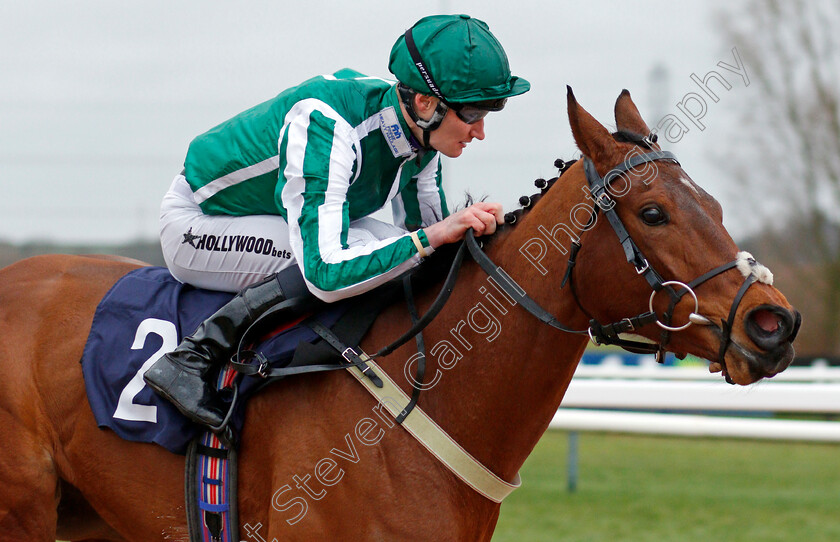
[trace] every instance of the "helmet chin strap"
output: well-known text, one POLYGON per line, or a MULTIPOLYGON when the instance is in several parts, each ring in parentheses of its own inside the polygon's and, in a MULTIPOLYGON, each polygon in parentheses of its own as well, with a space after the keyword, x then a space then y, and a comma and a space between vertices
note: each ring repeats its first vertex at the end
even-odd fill
POLYGON ((425 130, 424 128, 423 133, 423 140, 422 144, 424 149, 431 150, 432 150, 432 148, 430 144, 430 140, 431 130, 425 130))
POLYGON ((430 144, 430 138, 431 132, 439 128, 449 108, 442 100, 438 100, 436 107, 430 119, 426 120, 421 118, 417 113, 414 107, 414 97, 417 93, 400 82, 398 89, 401 100, 410 118, 417 126, 423 130, 423 138, 422 145, 425 150, 433 150, 430 144))

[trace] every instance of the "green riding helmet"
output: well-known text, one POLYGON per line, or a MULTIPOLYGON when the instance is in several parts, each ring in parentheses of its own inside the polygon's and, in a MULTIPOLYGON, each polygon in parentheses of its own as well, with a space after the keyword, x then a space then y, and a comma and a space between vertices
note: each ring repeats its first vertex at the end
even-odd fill
POLYGON ((466 15, 436 15, 422 18, 404 35, 399 37, 391 50, 389 68, 399 81, 413 90, 425 94, 437 95, 450 104, 495 101, 525 93, 530 89, 530 83, 525 79, 511 75, 509 63, 506 53, 485 22, 466 15), (413 59, 407 40, 411 36, 427 73, 422 73, 422 69, 413 59), (436 82, 440 96, 432 87, 436 82), (425 75, 431 76, 432 85, 429 80, 425 75))

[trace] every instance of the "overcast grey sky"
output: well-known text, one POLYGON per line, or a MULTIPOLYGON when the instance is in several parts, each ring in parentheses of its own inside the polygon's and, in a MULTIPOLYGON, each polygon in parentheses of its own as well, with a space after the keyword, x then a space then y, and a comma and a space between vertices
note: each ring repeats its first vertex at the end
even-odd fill
POLYGON ((623 87, 629 89, 651 127, 665 114, 681 115, 676 105, 690 92, 699 92, 690 74, 703 78, 712 69, 725 75, 732 89, 719 89, 719 102, 708 101, 702 131, 682 117, 690 129, 679 143, 664 145, 678 155, 688 173, 724 204, 726 224, 736 236, 748 226, 733 189, 713 163, 714 140, 733 128, 735 95, 753 92, 737 75, 717 68, 718 61, 734 64, 731 47, 715 31, 712 13, 734 2, 712 1, 505 1, 497 0, 406 2, 358 0, 351 2, 332 0, 231 2, 214 0, 115 2, 111 0, 39 1, 3 3, 0 18, 0 241, 21 242, 42 239, 61 241, 110 242, 156 238, 159 201, 180 168, 188 145, 193 136, 309 77, 347 67, 386 78, 388 54, 396 37, 422 16, 436 12, 467 13, 486 21, 508 52, 513 72, 532 81, 532 91, 510 101, 505 111, 488 117, 485 142, 473 142, 460 159, 445 161, 448 199, 459 203, 467 189, 513 208, 519 195, 533 192, 533 178, 553 175, 553 159, 576 156, 566 117, 565 85, 572 85, 579 102, 601 121, 611 127, 613 103, 623 87), (668 76, 652 84, 654 67, 662 66, 668 76))

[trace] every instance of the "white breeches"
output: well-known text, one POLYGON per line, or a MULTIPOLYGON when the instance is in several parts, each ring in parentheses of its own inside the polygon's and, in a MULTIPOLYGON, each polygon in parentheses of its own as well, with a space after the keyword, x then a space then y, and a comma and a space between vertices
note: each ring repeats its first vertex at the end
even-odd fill
MULTIPOLYGON (((289 230, 285 219, 278 215, 250 215, 246 216, 206 215, 194 201, 192 191, 183 175, 177 175, 161 204, 160 225, 161 247, 166 264, 173 276, 182 282, 206 289, 234 292, 297 263, 289 245, 289 230)), ((370 242, 404 234, 404 230, 396 226, 368 217, 351 222, 347 242, 349 246, 363 245, 370 242)))

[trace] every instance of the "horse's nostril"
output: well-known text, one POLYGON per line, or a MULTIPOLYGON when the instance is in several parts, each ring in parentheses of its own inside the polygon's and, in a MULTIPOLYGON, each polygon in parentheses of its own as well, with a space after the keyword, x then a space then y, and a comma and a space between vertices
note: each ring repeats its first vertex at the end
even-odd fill
POLYGON ((745 325, 747 334, 755 344, 764 349, 773 349, 789 339, 794 331, 795 319, 791 312, 781 307, 770 305, 762 305, 754 309, 747 315, 745 325))
POLYGON ((765 309, 756 311, 752 315, 752 319, 761 330, 769 334, 773 334, 777 332, 782 325, 782 319, 777 313, 765 309))

